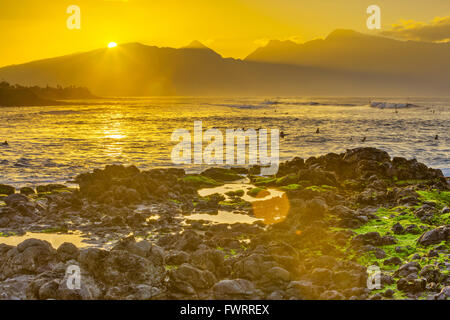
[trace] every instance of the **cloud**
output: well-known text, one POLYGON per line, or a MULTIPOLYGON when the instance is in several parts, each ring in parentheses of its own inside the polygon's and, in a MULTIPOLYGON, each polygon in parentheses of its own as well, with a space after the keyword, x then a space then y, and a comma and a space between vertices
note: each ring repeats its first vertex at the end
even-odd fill
POLYGON ((431 42, 443 42, 450 41, 450 16, 445 17, 437 17, 429 23, 420 22, 412 20, 401 20, 400 23, 394 24, 392 25, 392 29, 383 31, 380 33, 383 35, 401 39, 431 42))

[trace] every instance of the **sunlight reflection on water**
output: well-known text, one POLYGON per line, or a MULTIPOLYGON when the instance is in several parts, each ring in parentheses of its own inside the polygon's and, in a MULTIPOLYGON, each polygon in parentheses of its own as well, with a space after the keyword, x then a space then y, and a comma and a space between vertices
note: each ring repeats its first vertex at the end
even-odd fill
MULTIPOLYGON (((333 152, 340 153, 351 147, 368 146, 382 148, 393 156, 414 157, 428 165, 444 169, 450 176, 450 146, 447 131, 450 126, 450 99, 435 99, 408 101, 425 107, 398 110, 383 110, 367 107, 368 99, 344 98, 301 99, 297 98, 279 99, 273 104, 266 103, 264 99, 224 98, 148 98, 144 99, 119 99, 82 105, 47 107, 2 108, 0 116, 0 140, 9 140, 9 147, 0 147, 0 182, 20 186, 31 184, 68 181, 79 173, 115 163, 133 164, 142 169, 171 166, 171 149, 175 145, 170 138, 174 129, 183 128, 193 131, 193 121, 203 120, 204 130, 215 127, 221 130, 243 128, 277 128, 289 134, 280 144, 281 161, 298 156, 305 158, 333 152), (309 101, 318 101, 327 105, 309 105, 309 101), (320 126, 320 134, 315 133, 320 126), (366 142, 360 142, 365 136, 366 142)), ((207 166, 192 167, 188 169, 196 173, 207 166)))
POLYGON ((0 237, 0 244, 4 244, 14 246, 16 246, 24 241, 28 239, 36 239, 43 240, 48 242, 56 249, 62 244, 66 242, 74 244, 77 248, 82 248, 92 246, 82 240, 84 240, 81 233, 77 232, 76 233, 64 234, 37 233, 27 233, 23 235, 19 236, 0 237))

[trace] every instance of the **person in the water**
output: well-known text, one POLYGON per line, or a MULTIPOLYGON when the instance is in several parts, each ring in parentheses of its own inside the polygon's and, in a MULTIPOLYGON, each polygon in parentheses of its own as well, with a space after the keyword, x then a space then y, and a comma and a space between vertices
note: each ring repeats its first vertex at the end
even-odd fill
POLYGON ((7 141, 5 141, 1 144, 4 146, 8 146, 9 145, 7 141))

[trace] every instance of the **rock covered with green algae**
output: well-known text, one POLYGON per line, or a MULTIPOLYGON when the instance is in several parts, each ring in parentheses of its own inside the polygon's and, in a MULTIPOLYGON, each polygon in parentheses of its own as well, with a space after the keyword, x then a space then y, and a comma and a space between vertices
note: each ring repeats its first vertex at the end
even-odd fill
MULTIPOLYGON (((46 211, 46 219, 64 219, 74 216, 89 224, 89 230, 103 229, 107 232, 133 232, 147 235, 152 232, 151 241, 124 240, 112 250, 85 249, 78 251, 68 246, 55 250, 43 244, 29 251, 46 252, 45 258, 31 270, 16 247, 4 246, 0 247, 0 270, 7 270, 7 281, 18 282, 26 271, 30 284, 26 298, 126 299, 349 299, 448 299, 449 289, 449 206, 449 187, 441 172, 427 167, 414 160, 391 158, 383 151, 370 148, 359 148, 338 155, 332 154, 304 160, 297 158, 280 165, 280 172, 274 177, 250 177, 263 191, 266 186, 277 187, 286 192, 289 201, 286 218, 270 225, 188 223, 181 227, 175 218, 178 209, 187 209, 194 202, 198 208, 217 210, 221 198, 212 197, 203 199, 197 196, 198 181, 212 182, 211 187, 222 183, 207 175, 188 175, 176 169, 141 171, 134 167, 112 166, 79 177, 80 191, 48 196, 51 201, 46 211), (79 264, 88 281, 79 293, 71 296, 64 286, 64 267, 69 263, 79 264), (159 220, 149 220, 145 214, 129 214, 134 205, 149 200, 156 204, 159 220), (369 289, 367 267, 375 266, 380 269, 381 289, 369 289)), ((6 210, 17 210, 8 206, 6 210)))
MULTIPOLYGON (((285 221, 271 227, 272 238, 277 237, 296 246, 303 254, 316 257, 326 253, 341 259, 354 261, 365 267, 376 266, 381 269, 382 289, 366 292, 366 298, 401 299, 409 298, 448 299, 445 294, 450 283, 449 272, 449 221, 448 208, 450 204, 448 184, 441 171, 429 168, 415 160, 407 160, 403 158, 390 158, 386 152, 371 148, 358 148, 339 155, 329 154, 321 157, 304 160, 297 158, 281 165, 275 181, 289 180, 289 184, 281 188, 287 192, 292 207, 285 221), (305 204, 312 199, 324 201, 328 208, 325 214, 312 225, 303 217, 310 215, 305 204), (418 261, 417 275, 394 272, 412 261, 418 261), (421 268, 427 265, 434 265, 434 271, 440 275, 433 278, 424 278, 421 268), (291 180, 296 173, 298 181, 291 180)), ((335 294, 330 296, 339 297, 335 294)))

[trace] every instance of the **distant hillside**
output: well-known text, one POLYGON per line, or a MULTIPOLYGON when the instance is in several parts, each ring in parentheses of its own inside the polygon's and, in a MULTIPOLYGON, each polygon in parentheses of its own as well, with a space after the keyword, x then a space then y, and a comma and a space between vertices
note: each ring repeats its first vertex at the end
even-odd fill
POLYGON ((67 104, 65 102, 56 100, 85 99, 92 99, 97 98, 91 94, 89 90, 85 88, 75 87, 55 87, 57 88, 47 87, 43 88, 35 86, 31 87, 26 87, 18 85, 11 85, 6 82, 0 82, 0 106, 38 106, 61 105, 67 104))
POLYGON ((33 106, 54 105, 58 105, 59 103, 55 101, 44 99, 39 97, 28 88, 17 86, 10 86, 7 82, 2 82, 0 85, 0 107, 11 106, 33 106))
POLYGON ((420 81, 424 77, 433 82, 446 81, 447 88, 450 77, 450 43, 428 43, 412 41, 400 41, 382 37, 362 34, 351 30, 336 30, 325 39, 315 40, 300 44, 289 41, 270 41, 265 47, 259 48, 247 57, 245 61, 254 61, 270 63, 280 63, 330 69, 351 72, 359 72, 390 76, 405 76, 404 81, 420 81))
POLYGON ((67 100, 90 99, 100 99, 91 93, 88 88, 71 86, 67 87, 63 87, 59 86, 55 87, 48 87, 50 86, 44 87, 34 86, 28 88, 38 96, 42 98, 48 99, 61 100, 67 100))
POLYGON ((324 40, 317 40, 300 45, 290 42, 272 42, 267 46, 256 51, 245 60, 226 59, 197 41, 181 49, 162 48, 134 43, 124 44, 112 49, 102 49, 0 68, 0 80, 31 86, 53 86, 57 85, 87 87, 97 94, 104 96, 202 95, 248 95, 271 96, 291 95, 380 96, 450 96, 448 51, 449 45, 404 42, 378 37, 372 37, 349 31, 336 31, 324 40))

